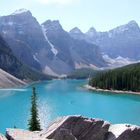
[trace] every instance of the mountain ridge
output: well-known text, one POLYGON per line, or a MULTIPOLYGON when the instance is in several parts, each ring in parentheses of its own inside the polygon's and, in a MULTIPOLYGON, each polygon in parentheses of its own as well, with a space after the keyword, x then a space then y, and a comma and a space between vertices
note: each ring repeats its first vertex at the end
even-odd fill
POLYGON ((140 56, 138 52, 140 51, 140 28, 136 21, 133 20, 124 25, 122 25, 108 31, 102 32, 98 32, 94 27, 90 28, 88 32, 80 34, 81 35, 77 34, 77 35, 71 32, 71 31, 69 32, 72 37, 77 39, 81 40, 81 39, 86 41, 97 45, 100 46, 101 52, 106 55, 107 55, 112 58, 116 58, 120 56, 126 58, 128 57, 129 58, 133 60, 140 60, 140 56), (82 39, 81 37, 82 35, 82 39))
POLYGON ((120 26, 107 32, 99 32, 92 26, 87 33, 83 33, 77 26, 69 32, 65 31, 59 21, 60 20, 48 20, 41 24, 37 20, 32 14, 29 10, 24 9, 20 9, 10 15, 0 17, 0 31, 3 37, 9 45, 13 52, 16 57, 24 63, 43 73, 57 76, 66 75, 77 69, 86 68, 91 68, 95 69, 104 67, 111 66, 104 58, 108 58, 104 56, 106 56, 111 59, 117 60, 118 57, 126 59, 130 59, 130 62, 135 61, 140 59, 140 54, 138 54, 140 48, 139 45, 140 44, 139 40, 140 32, 138 24, 134 20, 125 25, 120 26))
POLYGON ((101 67, 105 65, 106 65, 105 62, 102 57, 98 48, 99 47, 88 42, 76 40, 71 37, 68 32, 65 31, 61 25, 58 20, 53 20, 55 21, 48 20, 42 24, 39 24, 39 23, 35 17, 33 17, 33 16, 29 10, 22 9, 17 11, 10 15, 6 16, 0 17, 0 31, 3 37, 8 43, 10 47, 14 53, 14 55, 24 63, 46 74, 51 74, 56 76, 59 75, 67 74, 76 69, 80 67, 101 67), (85 53, 85 55, 80 54, 80 51, 84 51, 81 53, 85 53), (90 55, 90 57, 87 56, 90 55))

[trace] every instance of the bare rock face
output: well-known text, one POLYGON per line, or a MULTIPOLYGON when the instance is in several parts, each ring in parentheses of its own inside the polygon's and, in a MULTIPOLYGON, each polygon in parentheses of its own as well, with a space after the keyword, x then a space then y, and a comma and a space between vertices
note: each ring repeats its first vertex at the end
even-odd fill
POLYGON ((140 140, 140 127, 134 125, 120 124, 114 124, 116 125, 111 125, 110 129, 109 130, 109 134, 107 140, 140 140))
POLYGON ((78 140, 75 138, 76 137, 72 135, 72 134, 69 130, 65 129, 59 129, 61 130, 57 132, 54 136, 54 140, 78 140))
MULTIPOLYGON (((63 133, 65 135, 67 133, 69 137, 69 139, 67 138, 67 140, 103 140, 105 139, 105 136, 108 131, 110 125, 111 124, 102 120, 94 119, 90 119, 79 116, 67 116, 69 117, 65 117, 61 118, 53 123, 47 130, 47 131, 42 133, 41 135, 46 138, 51 139, 60 140, 56 137, 61 133, 63 133)), ((59 139, 62 140, 66 140, 66 139, 59 139)))

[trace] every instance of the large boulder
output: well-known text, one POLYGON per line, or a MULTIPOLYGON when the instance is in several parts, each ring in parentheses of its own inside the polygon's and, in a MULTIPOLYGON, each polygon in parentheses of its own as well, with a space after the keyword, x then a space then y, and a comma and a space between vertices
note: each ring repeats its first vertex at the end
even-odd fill
POLYGON ((62 140, 104 140, 109 128, 110 124, 110 123, 107 122, 102 120, 97 119, 93 119, 85 118, 81 116, 68 116, 66 117, 65 117, 58 119, 54 122, 48 127, 47 131, 41 132, 42 137, 45 137, 49 139, 62 140), (60 134, 60 133, 64 135, 69 134, 66 136, 70 137, 66 139, 60 138, 62 139, 57 139, 57 138, 60 134))
POLYGON ((116 125, 112 125, 110 126, 107 140, 140 140, 140 128, 139 126, 124 124, 114 124, 116 125))

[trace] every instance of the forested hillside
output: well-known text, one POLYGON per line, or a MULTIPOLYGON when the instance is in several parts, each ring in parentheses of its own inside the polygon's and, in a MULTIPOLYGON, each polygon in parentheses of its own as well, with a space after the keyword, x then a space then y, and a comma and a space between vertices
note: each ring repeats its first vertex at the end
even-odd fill
POLYGON ((140 91, 140 63, 136 63, 138 64, 134 64, 130 65, 120 68, 112 70, 110 70, 104 73, 99 73, 96 77, 92 78, 89 82, 90 85, 97 88, 106 89, 124 90, 130 91, 128 90, 135 91, 140 91))

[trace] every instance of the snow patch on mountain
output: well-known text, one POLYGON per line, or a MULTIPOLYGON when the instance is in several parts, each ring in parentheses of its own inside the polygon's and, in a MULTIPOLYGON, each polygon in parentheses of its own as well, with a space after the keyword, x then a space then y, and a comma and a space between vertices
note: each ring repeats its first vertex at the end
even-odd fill
POLYGON ((51 50, 55 56, 58 54, 57 48, 56 50, 54 46, 51 42, 50 42, 46 34, 46 30, 43 24, 42 26, 42 31, 44 36, 46 40, 49 44, 51 46, 51 50))
POLYGON ((35 56, 37 55, 33 55, 34 60, 40 63, 39 59, 35 56))
POLYGON ((14 15, 21 14, 29 11, 26 9, 20 9, 18 10, 17 10, 13 13, 10 15, 14 15))

